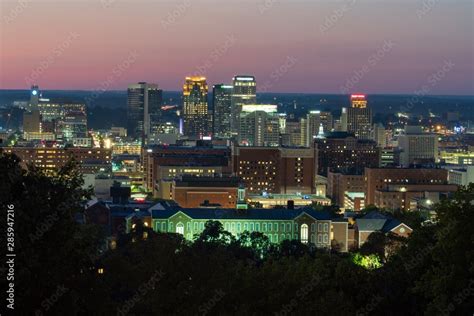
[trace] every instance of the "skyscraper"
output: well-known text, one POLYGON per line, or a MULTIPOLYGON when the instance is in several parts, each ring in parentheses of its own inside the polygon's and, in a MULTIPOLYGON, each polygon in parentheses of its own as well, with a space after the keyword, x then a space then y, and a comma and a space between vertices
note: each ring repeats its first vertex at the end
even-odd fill
POLYGON ((85 104, 68 103, 66 104, 62 104, 62 112, 60 117, 58 118, 56 132, 57 136, 65 140, 66 141, 70 141, 74 138, 86 138, 88 134, 87 129, 87 112, 85 104))
POLYGON ((134 138, 138 138, 145 144, 154 124, 157 124, 159 119, 162 96, 162 91, 158 89, 158 85, 144 82, 139 82, 141 83, 129 85, 128 90, 127 126, 128 135, 134 138))
POLYGON ((324 131, 329 133, 333 127, 333 118, 331 112, 323 111, 310 111, 307 115, 306 119, 307 125, 306 123, 307 134, 305 147, 309 147, 310 145, 319 133, 321 124, 324 131))
POLYGON ((343 130, 354 133, 357 138, 362 139, 370 139, 371 134, 372 122, 372 110, 368 107, 365 95, 357 94, 353 94, 351 97, 351 107, 347 109, 343 108, 343 116, 340 121, 347 125, 343 126, 343 130))
POLYGON ((240 123, 238 139, 241 145, 254 146, 279 146, 279 133, 280 132, 279 117, 277 113, 277 105, 267 105, 259 104, 251 105, 242 105, 242 110, 240 114, 240 123))
POLYGON ((239 128, 240 114, 242 110, 242 105, 249 104, 256 104, 256 84, 255 77, 251 76, 242 76, 240 75, 233 78, 233 88, 231 106, 231 111, 232 115, 231 122, 231 132, 236 136, 239 132, 239 128))
POLYGON ((31 88, 31 94, 30 99, 29 106, 31 110, 35 109, 36 111, 39 102, 40 94, 39 87, 36 85, 32 85, 31 88))
POLYGON ((231 113, 232 91, 233 87, 230 85, 218 84, 213 87, 213 112, 214 118, 213 120, 214 124, 213 128, 215 136, 220 137, 226 138, 231 136, 231 113))
POLYGON ((191 138, 201 138, 210 134, 211 128, 207 101, 208 87, 205 77, 194 76, 192 77, 186 77, 183 87, 183 134, 191 138))

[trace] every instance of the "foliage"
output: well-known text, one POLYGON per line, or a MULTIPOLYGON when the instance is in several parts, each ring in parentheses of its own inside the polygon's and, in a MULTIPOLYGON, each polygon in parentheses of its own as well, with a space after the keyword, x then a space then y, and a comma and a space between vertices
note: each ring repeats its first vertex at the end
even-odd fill
POLYGON ((377 269, 383 266, 378 255, 376 254, 362 255, 361 253, 357 252, 352 254, 352 258, 351 258, 353 263, 362 267, 370 270, 377 269))

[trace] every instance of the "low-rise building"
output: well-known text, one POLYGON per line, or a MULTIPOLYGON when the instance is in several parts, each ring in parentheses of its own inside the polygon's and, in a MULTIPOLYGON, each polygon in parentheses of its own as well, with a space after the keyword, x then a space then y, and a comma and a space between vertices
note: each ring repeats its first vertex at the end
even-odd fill
MULTIPOLYGON (((175 180, 172 190, 172 199, 182 207, 187 208, 197 208, 207 204, 208 205, 215 205, 224 208, 236 208, 239 200, 239 194, 240 185, 238 177, 206 177, 184 176, 180 180, 175 180)), ((245 197, 241 197, 242 201, 245 197)))
POLYGON ((360 218, 356 219, 355 230, 356 234, 357 244, 359 248, 365 243, 370 235, 375 232, 392 233, 398 236, 403 237, 408 237, 412 232, 414 230, 404 223, 390 216, 381 213, 374 211, 360 218))
POLYGON ((251 204, 256 204, 266 209, 270 208, 281 207, 286 207, 289 203, 295 207, 303 207, 308 206, 314 203, 321 205, 331 205, 331 200, 325 197, 314 194, 273 194, 269 193, 267 194, 259 195, 253 194, 247 196, 247 202, 251 204))

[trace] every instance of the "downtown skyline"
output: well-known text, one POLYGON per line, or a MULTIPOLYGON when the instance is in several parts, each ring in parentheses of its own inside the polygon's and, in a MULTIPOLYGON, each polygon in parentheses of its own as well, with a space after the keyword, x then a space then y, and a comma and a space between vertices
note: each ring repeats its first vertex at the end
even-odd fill
POLYGON ((5 2, 1 4, 2 18, 0 61, 0 89, 26 89, 35 82, 44 89, 75 90, 125 90, 129 83, 144 81, 158 83, 163 90, 179 91, 186 75, 205 75, 209 84, 230 83, 235 74, 247 74, 256 76, 258 92, 345 93, 363 91, 369 94, 413 94, 428 85, 427 94, 458 95, 472 95, 474 90, 474 70, 472 36, 472 1, 462 1, 455 7, 447 1, 418 1, 414 3, 387 1, 350 1, 312 3, 301 1, 292 4, 284 1, 230 1, 220 5, 215 1, 192 2, 188 1, 170 1, 162 3, 141 0, 142 6, 137 6, 129 1, 117 0, 89 0, 82 2, 57 3, 45 1, 5 2), (41 16, 42 20, 55 22, 34 23, 34 16, 41 16))

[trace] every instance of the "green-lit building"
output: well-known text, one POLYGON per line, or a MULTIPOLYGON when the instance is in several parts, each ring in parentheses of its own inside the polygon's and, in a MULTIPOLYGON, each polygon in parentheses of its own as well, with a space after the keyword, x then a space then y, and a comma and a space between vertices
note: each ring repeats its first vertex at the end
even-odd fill
POLYGON ((318 212, 308 208, 292 210, 284 209, 249 209, 245 210, 231 209, 184 208, 174 207, 169 208, 159 207, 151 207, 151 227, 156 231, 182 234, 187 240, 192 240, 195 235, 202 232, 207 221, 212 220, 221 222, 225 230, 236 236, 245 231, 254 232, 260 232, 266 235, 272 243, 278 243, 284 240, 300 240, 304 243, 310 243, 319 248, 336 248, 341 251, 347 251, 347 221, 332 219, 327 212, 318 212))

